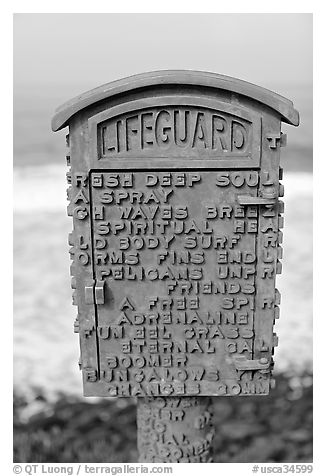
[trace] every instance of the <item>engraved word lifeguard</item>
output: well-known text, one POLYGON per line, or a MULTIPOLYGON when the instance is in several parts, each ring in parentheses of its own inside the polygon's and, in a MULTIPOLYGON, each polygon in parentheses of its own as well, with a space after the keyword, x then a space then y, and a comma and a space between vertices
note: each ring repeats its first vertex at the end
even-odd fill
POLYGON ((197 149, 202 153, 203 151, 212 152, 216 155, 245 154, 250 146, 252 131, 252 124, 248 121, 228 113, 203 108, 179 107, 157 107, 120 115, 102 123, 99 129, 100 156, 105 157, 128 152, 164 150, 171 151, 178 149, 197 149))

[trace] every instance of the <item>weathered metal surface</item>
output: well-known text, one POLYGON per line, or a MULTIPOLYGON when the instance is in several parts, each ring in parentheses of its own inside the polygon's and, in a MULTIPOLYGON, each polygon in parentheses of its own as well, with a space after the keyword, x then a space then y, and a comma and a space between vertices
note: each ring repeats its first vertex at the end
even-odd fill
POLYGON ((52 127, 54 131, 59 130, 69 124, 72 116, 80 111, 101 101, 121 95, 127 95, 131 92, 144 89, 158 87, 161 91, 164 86, 172 87, 176 89, 180 86, 184 93, 187 87, 195 86, 207 91, 211 89, 217 91, 224 91, 228 93, 234 93, 266 105, 272 109, 281 117, 283 121, 296 126, 299 124, 299 116, 297 111, 293 107, 293 103, 289 100, 271 91, 251 83, 235 78, 215 73, 199 71, 171 70, 164 70, 135 75, 105 84, 72 99, 58 108, 52 122, 52 127))
POLYGON ((205 397, 151 397, 138 398, 137 415, 139 462, 153 463, 157 462, 164 463, 170 462, 179 463, 207 463, 212 461, 212 446, 215 430, 212 424, 211 398, 205 397))
POLYGON ((266 395, 269 391, 274 349, 278 339, 273 331, 274 320, 279 317, 280 296, 275 287, 276 274, 281 272, 283 212, 280 160, 280 147, 286 143, 281 133, 281 120, 298 125, 298 114, 288 100, 253 85, 211 73, 164 72, 137 76, 99 88, 62 107, 53 120, 54 131, 69 125, 67 161, 71 168, 67 175, 68 183, 69 215, 73 216, 74 229, 68 240, 71 246, 73 302, 78 306, 78 315, 74 326, 80 337, 82 371, 85 396, 160 396, 164 397, 266 395))
MULTIPOLYGON (((117 174, 95 172, 91 176, 91 185, 95 274, 95 283, 105 282, 103 303, 97 307, 97 317, 99 364, 108 395, 199 395, 214 395, 238 392, 240 379, 233 359, 239 354, 252 358, 254 343, 254 298, 256 275, 256 238, 258 227, 258 212, 256 206, 241 207, 236 200, 238 188, 234 184, 225 185, 226 174, 222 172, 192 171, 185 172, 136 172, 117 174)), ((256 195, 258 188, 258 173, 238 171, 230 175, 242 191, 256 195)))

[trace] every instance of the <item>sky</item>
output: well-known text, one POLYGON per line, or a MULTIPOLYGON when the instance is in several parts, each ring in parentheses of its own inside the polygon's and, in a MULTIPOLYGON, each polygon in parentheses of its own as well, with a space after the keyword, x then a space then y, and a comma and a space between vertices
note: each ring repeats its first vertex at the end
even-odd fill
POLYGON ((292 100, 301 117, 300 129, 284 125, 284 132, 290 132, 290 143, 311 147, 312 140, 312 14, 302 13, 262 13, 156 14, 70 13, 20 13, 14 15, 14 161, 21 164, 46 163, 64 153, 59 147, 60 139, 51 132, 49 124, 56 108, 66 101, 84 92, 116 79, 143 72, 164 69, 189 69, 215 72, 245 80, 274 91, 292 100))
POLYGON ((14 78, 16 91, 25 86, 65 85, 67 93, 80 92, 82 88, 91 88, 116 79, 140 72, 162 69, 193 69, 211 71, 236 77, 271 88, 280 83, 312 83, 312 14, 289 13, 184 14, 126 14, 98 13, 90 14, 20 13, 14 15, 14 78))

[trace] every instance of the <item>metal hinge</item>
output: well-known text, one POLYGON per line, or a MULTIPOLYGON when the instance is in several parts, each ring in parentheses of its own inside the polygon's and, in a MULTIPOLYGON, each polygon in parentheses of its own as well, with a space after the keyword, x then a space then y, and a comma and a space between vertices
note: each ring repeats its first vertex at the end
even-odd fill
POLYGON ((277 147, 277 143, 279 140, 280 147, 285 147, 287 144, 287 135, 281 132, 279 133, 272 133, 265 137, 269 141, 269 145, 271 149, 276 149, 277 147))
POLYGON ((88 304, 97 304, 99 305, 104 304, 105 300, 105 296, 104 287, 105 281, 103 280, 90 280, 85 286, 85 303, 88 304))
POLYGON ((258 360, 250 360, 245 357, 241 356, 238 356, 234 358, 234 363, 237 371, 238 370, 246 371, 249 370, 264 370, 269 368, 270 364, 267 358, 264 357, 258 360))
POLYGON ((241 205, 274 205, 276 202, 276 198, 271 198, 257 197, 246 195, 241 195, 237 196, 238 203, 241 205))

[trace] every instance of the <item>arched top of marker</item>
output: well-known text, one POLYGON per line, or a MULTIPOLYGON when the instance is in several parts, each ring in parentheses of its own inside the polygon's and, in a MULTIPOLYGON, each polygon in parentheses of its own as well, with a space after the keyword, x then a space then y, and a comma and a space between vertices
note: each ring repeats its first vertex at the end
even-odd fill
POLYGON ((67 126, 71 117, 86 108, 106 99, 119 95, 142 89, 158 86, 184 85, 210 88, 227 91, 245 96, 261 103, 269 107, 279 114, 282 121, 297 126, 299 125, 299 113, 293 106, 291 101, 276 93, 248 82, 227 76, 210 72, 206 72, 186 70, 165 70, 159 71, 144 73, 131 76, 105 84, 76 97, 68 101, 58 108, 52 120, 52 130, 57 131, 67 126))

